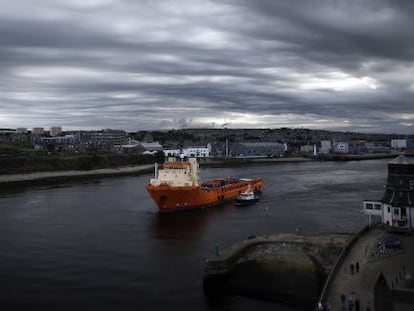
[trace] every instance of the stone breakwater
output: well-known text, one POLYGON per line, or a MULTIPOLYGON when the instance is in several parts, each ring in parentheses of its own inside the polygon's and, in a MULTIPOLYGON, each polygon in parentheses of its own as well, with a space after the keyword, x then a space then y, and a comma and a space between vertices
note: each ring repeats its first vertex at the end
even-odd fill
POLYGON ((347 244, 351 236, 343 234, 330 234, 303 236, 298 235, 281 234, 276 236, 254 237, 240 242, 213 258, 207 260, 203 283, 205 292, 210 295, 225 294, 236 294, 285 303, 306 308, 314 306, 327 275, 335 263, 338 256, 347 244))

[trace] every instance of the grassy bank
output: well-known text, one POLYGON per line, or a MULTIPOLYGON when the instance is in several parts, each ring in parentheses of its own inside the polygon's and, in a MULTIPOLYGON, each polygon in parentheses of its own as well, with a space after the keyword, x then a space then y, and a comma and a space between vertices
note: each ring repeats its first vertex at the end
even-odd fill
POLYGON ((121 156, 109 154, 94 154, 92 155, 53 156, 4 156, 0 157, 0 175, 23 174, 39 172, 77 171, 87 171, 106 168, 115 168, 129 166, 152 164, 156 161, 162 162, 164 158, 151 156, 121 156))
POLYGON ((72 181, 81 182, 88 182, 99 178, 121 176, 146 174, 153 171, 153 167, 152 163, 147 165, 142 165, 117 168, 109 168, 84 171, 69 171, 47 172, 42 172, 23 174, 0 175, 0 189, 25 188, 25 187, 41 185, 42 186, 52 185, 54 186, 72 181))

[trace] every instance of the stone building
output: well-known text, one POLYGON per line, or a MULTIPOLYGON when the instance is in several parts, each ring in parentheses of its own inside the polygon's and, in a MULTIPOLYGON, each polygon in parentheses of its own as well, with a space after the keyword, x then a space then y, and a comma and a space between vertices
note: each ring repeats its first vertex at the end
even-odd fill
POLYGON ((229 151, 230 155, 237 157, 269 157, 280 156, 284 155, 287 150, 286 144, 275 142, 245 142, 241 143, 234 143, 230 144, 229 151))
POLYGON ((80 145, 80 150, 88 152, 88 151, 99 152, 112 152, 121 148, 120 146, 128 143, 127 135, 125 131, 121 130, 116 130, 107 129, 99 131, 84 131, 80 132, 80 139, 79 137, 80 145))

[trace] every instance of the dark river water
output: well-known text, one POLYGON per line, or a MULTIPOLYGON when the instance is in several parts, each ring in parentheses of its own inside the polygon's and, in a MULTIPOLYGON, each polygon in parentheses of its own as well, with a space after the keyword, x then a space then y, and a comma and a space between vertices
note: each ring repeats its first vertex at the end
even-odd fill
POLYGON ((328 162, 264 164, 235 168, 202 168, 202 178, 227 176, 242 177, 262 176, 265 182, 261 199, 257 205, 241 208, 229 204, 211 209, 160 215, 144 188, 150 176, 122 177, 64 184, 53 187, 36 187, 0 192, 0 310, 230 310, 293 310, 283 305, 235 296, 214 300, 205 297, 202 288, 202 277, 206 258, 214 256, 216 242, 222 249, 253 235, 265 235, 284 232, 295 232, 296 227, 301 232, 356 232, 368 222, 367 218, 360 213, 363 199, 381 199, 386 178, 388 160, 371 160, 356 162, 328 162))

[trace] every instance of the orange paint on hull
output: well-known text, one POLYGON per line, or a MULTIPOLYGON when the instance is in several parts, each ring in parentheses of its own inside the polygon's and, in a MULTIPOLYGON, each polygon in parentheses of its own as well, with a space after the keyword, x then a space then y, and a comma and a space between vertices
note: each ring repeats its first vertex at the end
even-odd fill
POLYGON ((156 185, 147 184, 146 188, 149 193, 156 203, 160 211, 161 212, 165 212, 200 208, 214 206, 218 205, 233 199, 246 190, 250 185, 255 190, 260 191, 263 185, 263 181, 260 177, 247 180, 239 180, 223 185, 219 185, 218 183, 221 179, 206 181, 200 186, 170 186, 166 184, 156 185))

